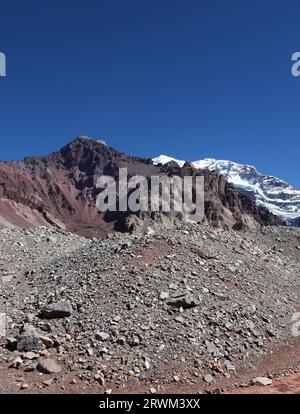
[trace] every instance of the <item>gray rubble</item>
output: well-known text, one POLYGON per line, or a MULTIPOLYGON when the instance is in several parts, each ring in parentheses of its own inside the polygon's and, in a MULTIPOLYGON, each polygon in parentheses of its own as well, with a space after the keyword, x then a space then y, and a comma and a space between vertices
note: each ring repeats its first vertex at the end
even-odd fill
POLYGON ((223 230, 183 223, 172 229, 157 230, 145 235, 116 234, 101 240, 89 240, 53 229, 44 228, 25 230, 10 228, 0 229, 1 240, 0 265, 2 276, 12 276, 11 282, 3 281, 0 285, 0 311, 7 314, 6 336, 0 349, 0 356, 11 366, 30 374, 38 371, 66 375, 70 373, 75 382, 118 388, 132 380, 157 390, 156 384, 169 384, 180 378, 180 384, 201 379, 207 384, 214 384, 218 379, 233 376, 243 367, 253 365, 274 348, 288 343, 292 337, 292 316, 299 303, 299 290, 300 273, 299 252, 300 229, 277 227, 243 231, 223 230), (33 359, 28 358, 27 351, 36 354, 33 359))

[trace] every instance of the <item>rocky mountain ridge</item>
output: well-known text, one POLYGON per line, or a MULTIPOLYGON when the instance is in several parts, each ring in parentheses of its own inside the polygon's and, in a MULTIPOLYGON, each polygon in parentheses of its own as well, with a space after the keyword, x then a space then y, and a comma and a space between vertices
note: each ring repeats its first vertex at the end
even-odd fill
MULTIPOLYGON (((210 158, 196 161, 190 163, 197 169, 213 171, 224 176, 229 183, 246 194, 258 204, 265 207, 272 213, 286 221, 289 224, 298 226, 300 218, 300 190, 295 189, 285 181, 279 178, 261 174, 254 166, 246 165, 224 160, 218 160, 210 158)), ((183 166, 185 161, 162 155, 152 160, 155 165, 164 165, 170 162, 183 166)))
MULTIPOLYGON (((90 237, 100 237, 115 230, 128 231, 143 231, 152 224, 171 225, 178 219, 164 214, 135 214, 127 213, 107 214, 98 212, 95 201, 99 191, 96 187, 96 182, 100 175, 107 175, 117 178, 119 168, 127 168, 129 176, 140 175, 147 177, 154 175, 182 175, 185 167, 180 168, 176 165, 168 165, 167 168, 154 165, 151 160, 134 157, 121 153, 110 147, 105 142, 85 137, 78 137, 61 149, 47 156, 41 157, 28 157, 21 161, 7 162, 0 162, 0 215, 2 222, 6 221, 22 227, 29 227, 43 225, 56 227, 90 237)), ((199 173, 193 168, 189 170, 193 175, 205 174, 205 215, 204 222, 217 227, 234 228, 252 227, 258 225, 266 225, 281 224, 281 220, 275 217, 262 207, 258 206, 242 193, 233 188, 221 175, 208 171, 199 173)))

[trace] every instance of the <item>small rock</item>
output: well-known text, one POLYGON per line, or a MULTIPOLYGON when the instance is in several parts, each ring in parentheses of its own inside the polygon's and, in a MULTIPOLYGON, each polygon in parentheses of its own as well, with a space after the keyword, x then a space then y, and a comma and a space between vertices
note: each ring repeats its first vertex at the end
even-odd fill
POLYGON ((27 314, 26 317, 26 322, 31 323, 32 323, 35 317, 35 315, 33 314, 27 314))
POLYGON ((105 384, 105 380, 102 374, 98 373, 96 375, 95 373, 94 379, 102 386, 106 385, 105 384))
POLYGON ((173 295, 172 296, 167 302, 168 305, 173 306, 179 308, 188 309, 193 307, 198 306, 199 302, 188 292, 189 293, 183 292, 178 292, 173 295))
POLYGON ((48 379, 50 380, 46 380, 42 382, 44 384, 42 385, 49 386, 53 383, 53 379, 48 379))
POLYGON ((214 382, 214 380, 212 376, 213 375, 207 374, 203 377, 203 378, 206 383, 210 384, 214 382))
POLYGON ((39 361, 37 369, 41 372, 46 374, 59 373, 61 370, 62 369, 58 363, 54 360, 50 358, 46 358, 39 361))
POLYGON ((32 334, 24 333, 24 334, 17 336, 16 341, 17 339, 17 350, 21 352, 25 352, 37 350, 39 349, 41 344, 38 337, 36 335, 32 334))
POLYGON ((228 299, 228 296, 222 293, 218 292, 212 292, 212 295, 221 300, 225 300, 228 299))
POLYGON ((29 352, 24 353, 23 356, 24 359, 30 359, 28 360, 37 359, 39 356, 39 354, 32 352, 29 351, 29 352))
POLYGON ((104 332, 97 332, 96 335, 96 339, 101 341, 105 341, 109 339, 110 335, 108 333, 104 332))
POLYGON ((272 380, 270 378, 264 377, 257 377, 255 378, 250 382, 254 385, 268 386, 272 384, 272 380))
POLYGON ((37 369, 37 365, 39 365, 35 362, 36 363, 31 363, 25 367, 24 371, 27 372, 32 372, 36 370, 37 369))
POLYGON ((87 355, 89 356, 93 356, 94 354, 94 352, 92 348, 88 348, 87 351, 87 355))
POLYGON ((13 276, 2 276, 2 282, 3 284, 8 283, 9 283, 13 280, 13 276))
POLYGON ((23 362, 23 361, 20 357, 16 357, 18 358, 15 358, 13 362, 9 365, 9 368, 19 369, 19 368, 23 362))
POLYGON ((45 349, 40 351, 39 352, 40 356, 45 356, 46 357, 50 355, 49 351, 45 349))
POLYGON ((169 293, 167 292, 162 291, 160 294, 160 299, 164 300, 168 298, 169 297, 169 293))
POLYGON ((117 339, 117 343, 121 345, 125 345, 126 343, 126 338, 123 336, 122 336, 117 339))
POLYGON ((62 318, 71 316, 73 310, 72 306, 70 302, 59 302, 55 303, 52 303, 45 306, 42 309, 39 316, 43 318, 49 319, 62 318))
POLYGON ((216 257, 217 255, 217 253, 210 247, 202 247, 204 248, 194 249, 195 253, 199 253, 197 254, 203 259, 212 259, 216 257))
POLYGON ((276 333, 274 329, 270 328, 269 327, 266 331, 266 334, 270 337, 276 337, 276 333))
POLYGON ((46 336, 41 336, 39 337, 41 341, 46 347, 47 348, 53 348, 54 346, 54 341, 50 338, 46 336))
POLYGON ((183 323, 184 321, 184 320, 183 316, 179 315, 174 318, 174 319, 176 322, 183 323))
POLYGON ((17 346, 18 342, 16 338, 12 337, 8 337, 6 338, 7 342, 6 347, 11 351, 13 351, 17 349, 17 346))
POLYGON ((127 303, 127 305, 126 305, 128 310, 130 310, 130 311, 135 309, 136 305, 133 303, 127 303))
POLYGON ((24 323, 20 329, 20 334, 25 333, 30 335, 34 335, 37 336, 36 333, 36 329, 32 324, 28 323, 24 323))
POLYGON ((224 364, 228 372, 229 371, 235 371, 235 367, 229 360, 225 360, 224 364))

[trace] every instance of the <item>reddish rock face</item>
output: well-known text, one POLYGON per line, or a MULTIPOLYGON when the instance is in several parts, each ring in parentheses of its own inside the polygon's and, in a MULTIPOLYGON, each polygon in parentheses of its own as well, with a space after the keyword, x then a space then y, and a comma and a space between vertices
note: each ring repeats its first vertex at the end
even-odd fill
POLYGON ((182 169, 172 164, 162 167, 154 166, 151 160, 128 156, 109 147, 102 142, 96 141, 86 137, 79 137, 58 151, 44 157, 28 157, 21 161, 7 162, 0 162, 0 218, 18 226, 27 227, 43 225, 54 226, 89 237, 100 237, 116 229, 124 231, 130 230, 130 223, 136 216, 143 220, 149 219, 138 214, 129 220, 129 213, 109 214, 102 215, 97 211, 95 202, 97 194, 96 182, 100 175, 110 175, 117 178, 119 167, 127 168, 129 175, 139 174, 146 176, 167 174, 171 175, 204 174, 205 180, 205 222, 214 226, 242 228, 252 226, 256 224, 267 225, 273 225, 282 224, 281 220, 271 214, 263 208, 258 206, 250 199, 234 189, 219 175, 206 171, 199 172, 187 164, 182 169))

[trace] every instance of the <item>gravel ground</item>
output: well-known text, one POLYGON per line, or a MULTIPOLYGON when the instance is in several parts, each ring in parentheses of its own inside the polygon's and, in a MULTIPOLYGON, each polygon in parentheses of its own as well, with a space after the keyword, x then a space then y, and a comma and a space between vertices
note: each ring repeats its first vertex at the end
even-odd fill
MULTIPOLYGON (((259 362, 272 354, 273 350, 287 346, 294 340, 292 316, 299 308, 300 230, 286 227, 273 227, 237 232, 190 224, 182 224, 171 229, 148 231, 147 235, 114 234, 103 240, 89 240, 57 230, 44 228, 30 229, 1 228, 0 265, 2 277, 0 288, 0 311, 6 314, 6 335, 2 337, 1 364, 7 375, 0 377, 0 391, 6 380, 9 392, 47 392, 59 388, 64 392, 122 391, 130 388, 156 393, 164 386, 179 390, 201 384, 201 391, 218 388, 219 384, 238 385, 239 374, 245 369, 254 373, 259 362)), ((297 370, 299 359, 295 356, 292 370, 297 370)))

